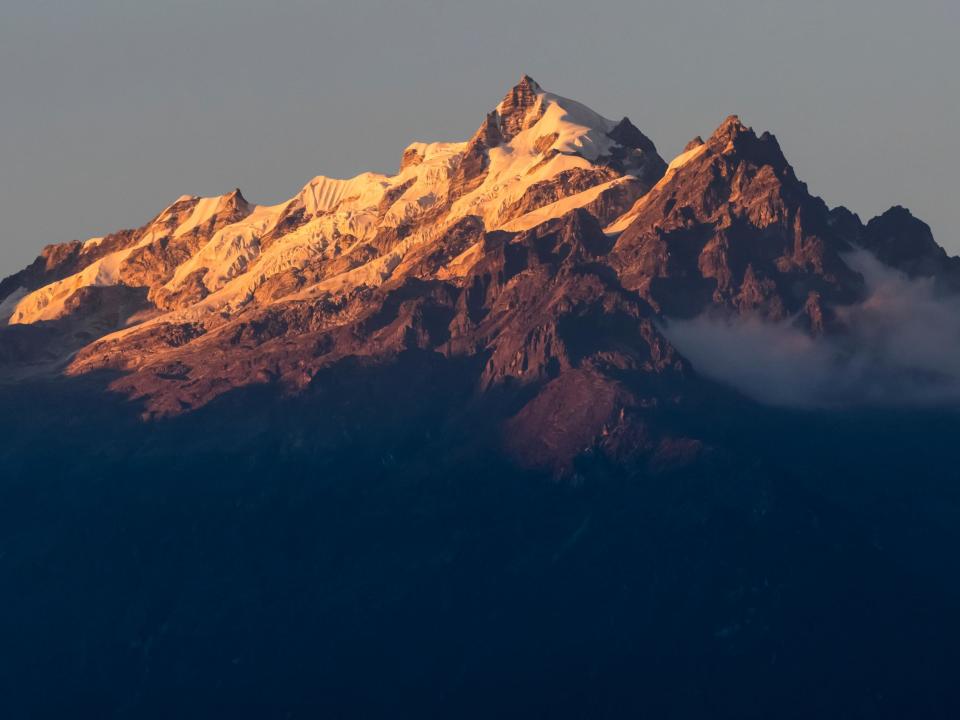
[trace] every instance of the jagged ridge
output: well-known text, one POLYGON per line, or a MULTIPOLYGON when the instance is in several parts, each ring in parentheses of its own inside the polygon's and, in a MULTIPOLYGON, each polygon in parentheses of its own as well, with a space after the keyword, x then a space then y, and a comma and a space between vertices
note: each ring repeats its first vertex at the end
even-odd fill
POLYGON ((909 274, 932 277, 946 292, 958 287, 958 259, 947 257, 924 225, 899 208, 865 225, 843 208, 831 210, 798 180, 772 134, 757 135, 732 115, 705 142, 697 138, 667 167, 648 138, 626 119, 613 123, 574 101, 551 95, 525 75, 466 143, 416 143, 405 149, 397 176, 365 174, 346 181, 317 177, 286 203, 270 207, 250 205, 238 191, 216 198, 182 197, 144 227, 89 241, 47 248, 36 263, 0 284, 0 296, 13 324, 2 332, 16 350, 0 358, 8 377, 63 368, 72 375, 106 368, 124 373, 112 387, 144 402, 150 415, 170 415, 193 409, 238 386, 268 382, 292 392, 323 383, 326 373, 348 359, 387 365, 410 350, 477 362, 476 393, 504 393, 504 445, 526 464, 564 468, 584 450, 634 462, 700 453, 698 441, 664 432, 656 418, 665 408, 697 402, 701 381, 658 329, 659 319, 693 317, 709 309, 781 321, 793 318, 812 333, 840 332, 834 309, 862 298, 864 279, 843 260, 854 247, 869 249, 883 262, 909 274))

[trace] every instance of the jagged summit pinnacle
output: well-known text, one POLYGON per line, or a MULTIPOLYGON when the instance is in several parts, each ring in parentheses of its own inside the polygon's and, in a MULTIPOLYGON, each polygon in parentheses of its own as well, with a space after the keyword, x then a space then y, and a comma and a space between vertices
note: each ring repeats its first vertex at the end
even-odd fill
POLYGON ((768 164, 780 171, 792 171, 775 136, 767 131, 758 136, 751 127, 742 122, 739 116, 734 114, 727 117, 710 136, 705 143, 715 152, 722 154, 736 153, 762 164, 768 164))
POLYGON ((524 75, 518 84, 511 89, 497 107, 496 111, 499 116, 500 131, 505 140, 509 140, 521 131, 528 123, 528 116, 539 106, 542 112, 542 105, 539 100, 543 94, 542 88, 528 75, 524 75))
POLYGON ((520 88, 528 89, 534 92, 542 92, 542 87, 529 75, 525 73, 521 77, 519 82, 515 87, 515 89, 520 88))
POLYGON ((540 85, 528 74, 524 73, 522 76, 519 84, 526 84, 532 86, 536 90, 540 90, 540 85))
POLYGON ((651 140, 631 122, 629 118, 625 116, 612 130, 607 133, 609 137, 625 147, 642 150, 646 152, 652 153, 656 152, 655 146, 651 140))
POLYGON ((222 207, 241 208, 245 208, 249 206, 249 203, 239 188, 235 188, 234 190, 224 196, 221 205, 222 207))
POLYGON ((744 133, 752 133, 752 129, 744 124, 738 115, 732 113, 720 124, 712 134, 710 140, 715 140, 722 139, 727 140, 732 139, 744 133))

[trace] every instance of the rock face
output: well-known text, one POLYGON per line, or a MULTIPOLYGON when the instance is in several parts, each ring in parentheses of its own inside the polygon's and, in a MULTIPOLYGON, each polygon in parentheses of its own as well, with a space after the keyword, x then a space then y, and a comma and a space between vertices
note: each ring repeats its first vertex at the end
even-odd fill
POLYGON ((534 124, 540 119, 544 110, 541 100, 543 92, 539 85, 529 76, 524 75, 518 84, 509 91, 498 107, 497 114, 499 121, 499 133, 503 140, 508 142, 521 132, 534 124))
MULTIPOLYGON (((62 371, 77 377, 97 370, 118 373, 111 387, 142 403, 148 417, 184 414, 238 388, 266 384, 288 394, 325 387, 346 363, 389 368, 414 352, 462 367, 474 395, 490 404, 503 447, 521 465, 569 473, 583 455, 645 467, 686 460, 706 451, 699 440, 671 427, 664 417, 701 401, 704 383, 659 330, 660 322, 712 312, 794 322, 813 335, 842 331, 835 311, 864 297, 864 278, 845 261, 845 253, 862 248, 910 276, 932 277, 945 293, 960 287, 960 260, 947 257, 924 224, 899 207, 865 224, 843 208, 831 210, 796 177, 772 134, 757 135, 732 115, 705 141, 696 137, 668 167, 649 139, 626 118, 614 123, 573 101, 551 95, 525 75, 465 143, 416 143, 405 149, 397 176, 366 174, 344 181, 318 176, 287 202, 270 207, 252 205, 237 191, 215 198, 182 197, 143 227, 88 241, 48 247, 31 266, 0 283, 0 304, 10 324, 0 331, 0 371, 6 379, 62 371)), ((396 384, 412 382, 408 363, 396 384)), ((417 382, 429 385, 429 362, 417 382)))
POLYGON ((233 388, 269 381, 296 392, 320 384, 339 364, 354 359, 386 366, 407 351, 427 352, 478 366, 477 393, 498 393, 519 399, 533 392, 533 400, 517 405, 518 418, 558 413, 566 422, 544 436, 541 425, 513 421, 509 446, 521 463, 563 469, 576 456, 615 430, 649 438, 646 445, 629 450, 644 461, 655 449, 660 435, 646 427, 661 403, 672 403, 675 389, 689 369, 656 328, 650 307, 633 293, 625 291, 603 262, 612 245, 594 216, 582 208, 524 232, 485 232, 478 220, 466 220, 450 230, 428 256, 415 258, 408 272, 375 288, 359 287, 348 292, 275 302, 246 310, 240 317, 210 329, 201 324, 165 321, 144 324, 87 346, 78 353, 67 371, 74 375, 102 368, 124 372, 113 388, 143 400, 155 415, 177 414, 207 403, 233 388), (567 387, 589 389, 609 401, 579 419, 539 395, 555 396, 567 387), (462 275, 441 280, 453 255, 465 247, 478 247, 477 258, 462 275))
POLYGON ((692 142, 672 164, 666 176, 618 222, 623 228, 613 253, 613 263, 627 287, 636 290, 665 316, 694 317, 712 305, 779 320, 803 311, 810 322, 822 303, 850 303, 863 293, 863 279, 845 264, 840 254, 852 250, 851 239, 833 227, 826 204, 809 194, 783 156, 775 137, 766 133, 758 137, 734 115, 726 120, 705 143, 692 142))
POLYGON ((960 291, 960 258, 948 256, 944 249, 937 244, 928 225, 915 217, 906 208, 895 206, 867 223, 865 227, 857 229, 857 236, 860 244, 874 253, 877 258, 887 265, 902 271, 910 277, 932 278, 941 290, 952 292, 960 291))

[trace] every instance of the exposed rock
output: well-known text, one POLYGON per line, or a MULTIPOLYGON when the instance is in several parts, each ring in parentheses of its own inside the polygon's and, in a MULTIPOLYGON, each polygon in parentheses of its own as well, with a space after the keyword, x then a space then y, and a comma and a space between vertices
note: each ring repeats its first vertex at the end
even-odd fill
POLYGON ((849 242, 832 227, 828 210, 795 176, 772 134, 757 136, 735 116, 728 117, 703 146, 704 150, 681 166, 637 204, 635 218, 618 239, 613 261, 626 286, 636 289, 663 314, 690 318, 713 304, 776 318, 800 311, 813 291, 829 302, 852 302, 863 293, 863 279, 843 262, 839 254, 851 249, 849 242))
MULTIPOLYGON (((584 191, 591 187, 610 181, 619 175, 608 168, 596 168, 588 170, 576 168, 571 170, 562 172, 552 178, 530 186, 522 196, 502 213, 501 221, 505 222, 538 208, 551 204, 561 199, 584 191)), ((611 222, 615 216, 602 219, 611 222)))
POLYGON ((928 225, 915 217, 906 208, 896 206, 869 221, 860 236, 860 242, 884 263, 901 271, 911 277, 927 277, 935 279, 940 289, 952 292, 960 291, 960 258, 948 256, 943 248, 937 244, 928 225))
POLYGON ((514 137, 520 132, 534 125, 541 116, 543 108, 540 99, 541 88, 534 80, 525 74, 518 84, 509 91, 498 107, 497 114, 499 133, 503 141, 508 141, 514 137))
POLYGON ((467 148, 462 157, 451 191, 452 197, 459 197, 468 193, 477 188, 483 182, 489 162, 488 154, 490 149, 498 146, 504 139, 500 131, 499 119, 495 110, 489 114, 468 144, 467 148))
POLYGON ((415 148, 408 148, 404 153, 402 157, 399 169, 401 173, 406 169, 410 167, 415 167, 423 162, 423 155, 415 148))

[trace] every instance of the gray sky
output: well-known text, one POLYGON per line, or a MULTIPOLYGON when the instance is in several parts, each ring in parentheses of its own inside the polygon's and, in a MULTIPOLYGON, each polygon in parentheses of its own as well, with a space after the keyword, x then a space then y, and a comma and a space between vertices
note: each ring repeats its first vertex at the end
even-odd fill
POLYGON ((181 194, 217 195, 239 186, 252 202, 273 203, 291 196, 313 175, 349 176, 365 170, 394 171, 404 147, 413 140, 465 140, 524 71, 552 91, 582 101, 608 117, 630 116, 669 160, 695 134, 706 134, 734 111, 756 129, 774 131, 801 178, 831 205, 845 204, 865 219, 899 202, 932 225, 937 239, 953 253, 960 252, 960 208, 956 177, 960 163, 960 8, 956 0, 724 0, 479 0, 447 2, 436 0, 150 0, 0 0, 0 277, 20 269, 47 243, 87 237, 141 224, 181 194))

